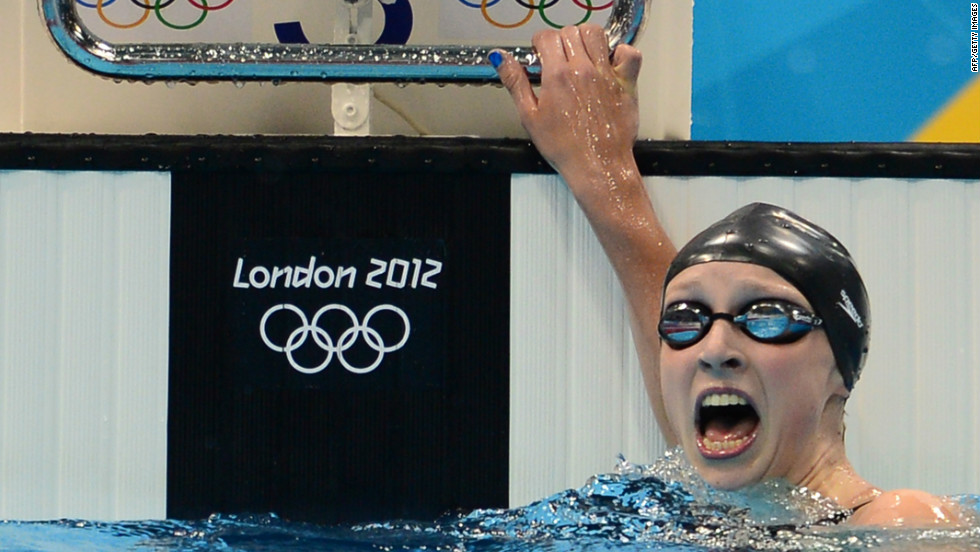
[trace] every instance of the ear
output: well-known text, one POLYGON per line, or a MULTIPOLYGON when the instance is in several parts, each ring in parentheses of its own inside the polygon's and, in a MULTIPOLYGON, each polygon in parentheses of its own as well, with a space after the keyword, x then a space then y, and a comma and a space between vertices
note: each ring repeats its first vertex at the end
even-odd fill
POLYGON ((839 398, 842 402, 846 402, 849 398, 851 393, 848 389, 839 370, 835 363, 833 366, 833 370, 831 376, 828 381, 829 393, 830 396, 839 398))
POLYGON ((839 436, 840 440, 843 441, 845 433, 845 419, 846 413, 845 408, 846 402, 851 395, 847 388, 840 373, 836 368, 836 364, 832 364, 832 372, 828 378, 827 382, 825 395, 827 399, 824 406, 823 421, 825 431, 831 432, 839 436))

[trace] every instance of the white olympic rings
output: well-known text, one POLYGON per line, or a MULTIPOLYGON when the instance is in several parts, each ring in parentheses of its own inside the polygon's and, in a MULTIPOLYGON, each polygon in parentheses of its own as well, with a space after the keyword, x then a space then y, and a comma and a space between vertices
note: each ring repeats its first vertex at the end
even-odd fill
POLYGON ((264 344, 275 352, 285 353, 290 364, 296 370, 305 374, 316 374, 325 369, 336 355, 343 367, 354 374, 367 374, 379 366, 386 353, 393 352, 404 346, 409 337, 411 328, 408 316, 398 307, 387 304, 376 306, 365 315, 363 322, 359 322, 355 313, 346 306, 338 304, 329 304, 319 309, 311 320, 308 320, 304 312, 295 305, 282 303, 275 305, 266 311, 261 320, 259 332, 264 344), (372 315, 382 311, 390 311, 400 316, 404 325, 404 334, 396 344, 388 346, 378 332, 369 326, 372 315), (274 314, 282 310, 291 311, 299 318, 300 326, 291 332, 284 345, 275 344, 267 335, 266 326, 268 319, 274 314), (336 342, 325 330, 318 325, 321 315, 334 310, 343 311, 350 319, 353 325, 344 331, 336 342), (350 349, 362 334, 369 348, 377 352, 377 358, 367 367, 357 367, 350 364, 344 356, 344 352, 350 349), (306 367, 298 363, 293 356, 293 352, 303 345, 310 336, 319 348, 326 352, 326 357, 318 366, 306 367))

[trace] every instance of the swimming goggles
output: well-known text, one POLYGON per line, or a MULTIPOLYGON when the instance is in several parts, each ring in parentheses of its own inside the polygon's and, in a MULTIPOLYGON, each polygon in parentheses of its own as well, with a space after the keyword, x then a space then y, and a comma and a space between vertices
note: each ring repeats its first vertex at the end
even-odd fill
POLYGON ((823 321, 814 314, 791 302, 773 299, 761 299, 748 304, 736 315, 725 313, 712 313, 710 309, 703 304, 689 301, 676 302, 665 308, 658 326, 658 334, 672 349, 681 349, 695 344, 707 334, 714 320, 721 319, 729 321, 739 327, 747 335, 757 342, 778 344, 794 342, 800 339, 813 329, 822 325, 823 321))

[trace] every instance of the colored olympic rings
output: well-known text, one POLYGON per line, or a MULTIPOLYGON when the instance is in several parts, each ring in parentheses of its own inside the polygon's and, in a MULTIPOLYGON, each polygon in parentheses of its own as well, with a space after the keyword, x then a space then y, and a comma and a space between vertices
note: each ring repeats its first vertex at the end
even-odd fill
MULTIPOLYGON (((178 25, 170 22, 163 17, 160 4, 160 0, 156 0, 156 4, 154 8, 155 13, 159 21, 166 26, 172 29, 179 30, 187 30, 195 27, 201 24, 206 18, 209 10, 207 8, 206 0, 202 0, 201 13, 198 19, 194 22, 184 25, 178 25)), ((192 5, 196 4, 192 0, 188 0, 192 5)))
MULTIPOLYGON (((481 3, 476 3, 470 2, 466 0, 460 0, 460 2, 468 7, 480 9, 481 7, 481 3)), ((498 3, 501 0, 492 0, 487 3, 487 7, 490 7, 498 3)))
MULTIPOLYGON (((93 3, 89 3, 83 0, 77 0, 77 4, 87 8, 96 8, 97 4, 93 3)), ((115 2, 115 0, 108 0, 102 4, 107 7, 108 6, 115 2)))
POLYGON ((520 27, 528 23, 533 17, 536 11, 540 16, 542 21, 552 28, 560 28, 566 25, 579 25, 588 21, 594 12, 610 9, 616 0, 611 0, 601 5, 593 5, 593 0, 573 0, 574 4, 586 12, 579 21, 572 23, 562 23, 553 21, 547 14, 547 10, 558 4, 559 0, 514 0, 519 7, 527 9, 527 13, 517 22, 509 23, 499 21, 490 14, 488 8, 498 4, 501 0, 482 0, 478 3, 470 0, 458 0, 466 7, 479 8, 486 22, 495 27, 503 29, 512 29, 520 27))
POLYGON ((580 0, 573 0, 574 3, 581 8, 593 11, 599 11, 607 9, 611 7, 615 2, 615 0, 611 0, 607 3, 603 5, 599 6, 592 6, 591 3, 584 3, 580 0))
MULTIPOLYGON (((139 8, 148 8, 153 7, 145 3, 141 0, 130 0, 132 4, 139 8)), ((174 3, 175 0, 168 0, 161 4, 158 2, 159 6, 158 7, 162 9, 167 7, 174 3)))
MULTIPOLYGON (((119 22, 110 17, 106 12, 106 8, 117 4, 116 0, 75 0, 78 6, 96 10, 104 23, 118 29, 129 29, 140 26, 147 21, 152 11, 161 24, 175 30, 188 30, 197 27, 203 23, 209 13, 227 8, 235 0, 209 0, 189 0, 182 1, 201 12, 193 21, 185 23, 176 23, 164 16, 164 10, 174 5, 178 0, 130 0, 130 3, 143 10, 142 14, 132 22, 119 22)), ((608 0, 598 6, 593 0, 572 0, 572 4, 584 12, 580 20, 575 22, 555 22, 552 10, 561 4, 560 0, 513 0, 517 7, 527 11, 514 22, 501 22, 491 14, 490 8, 501 5, 501 0, 458 0, 462 5, 470 8, 479 9, 486 22, 495 27, 503 29, 512 29, 520 27, 530 22, 536 12, 544 23, 553 28, 560 28, 566 25, 577 25, 588 22, 593 13, 610 9, 616 0, 608 0)))
POLYGON ((220 10, 232 4, 234 0, 223 0, 220 4, 209 5, 207 0, 186 0, 189 5, 201 11, 196 19, 186 24, 175 23, 164 16, 163 10, 174 4, 178 0, 130 0, 131 4, 144 11, 134 22, 122 23, 112 19, 106 14, 105 9, 116 2, 116 0, 89 0, 76 0, 77 4, 82 7, 95 9, 104 23, 114 28, 121 29, 129 29, 137 27, 146 22, 152 10, 161 24, 175 30, 188 30, 199 26, 204 22, 209 12, 220 10))
POLYGON ((552 0, 549 2, 544 2, 538 5, 521 0, 515 0, 517 4, 523 7, 528 8, 535 9, 544 8, 546 9, 551 7, 556 4, 559 0, 552 0))
POLYGON ((380 364, 387 353, 397 351, 405 345, 411 333, 411 325, 405 312, 394 305, 384 304, 375 307, 366 314, 363 321, 359 321, 357 315, 348 307, 338 304, 329 304, 319 309, 310 321, 300 308, 291 304, 278 304, 268 309, 261 319, 259 329, 260 336, 266 346, 275 352, 284 353, 291 367, 298 372, 305 374, 315 374, 324 370, 336 356, 342 366, 348 371, 355 374, 366 374, 376 369, 380 364), (380 311, 389 311, 400 317, 404 330, 398 342, 388 345, 378 331, 370 326, 371 318, 380 311), (270 317, 280 311, 291 311, 298 319, 298 325, 290 333, 282 345, 274 343, 268 336, 266 327, 270 317), (304 366, 295 359, 293 353, 305 343, 307 338, 311 338, 315 345, 325 353, 323 361, 314 366, 304 366), (335 338, 319 325, 322 315, 332 311, 341 311, 350 321, 350 325, 335 338), (361 337, 369 349, 376 352, 374 360, 366 366, 360 367, 351 364, 344 355, 361 337))
MULTIPOLYGON (((548 18, 545 11, 544 4, 541 4, 538 8, 542 19, 545 23, 555 28, 560 28, 564 25, 560 25, 553 22, 548 18)), ((588 21, 592 14, 592 10, 587 8, 584 17, 578 22, 574 24, 579 25, 584 23, 588 21)), ((591 8, 591 0, 585 0, 589 8, 591 8)))
POLYGON ((488 12, 488 0, 482 0, 481 7, 481 13, 487 22, 496 27, 504 29, 511 29, 523 26, 525 24, 533 17, 534 11, 534 7, 528 8, 528 12, 525 17, 516 23, 506 24, 498 22, 492 18, 488 12))
POLYGON ((204 0, 199 1, 195 0, 187 0, 193 6, 206 11, 216 11, 224 8, 231 4, 235 0, 227 0, 223 3, 218 5, 209 7, 204 0))

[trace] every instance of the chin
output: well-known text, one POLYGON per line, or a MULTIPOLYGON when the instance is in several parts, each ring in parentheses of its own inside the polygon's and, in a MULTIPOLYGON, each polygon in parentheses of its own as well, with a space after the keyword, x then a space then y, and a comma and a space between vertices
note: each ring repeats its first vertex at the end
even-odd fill
POLYGON ((743 455, 737 458, 721 459, 713 459, 705 458, 696 446, 686 450, 687 455, 693 466, 703 480, 716 489, 728 491, 736 490, 761 482, 764 474, 755 473, 753 469, 753 463, 747 455, 743 455))

